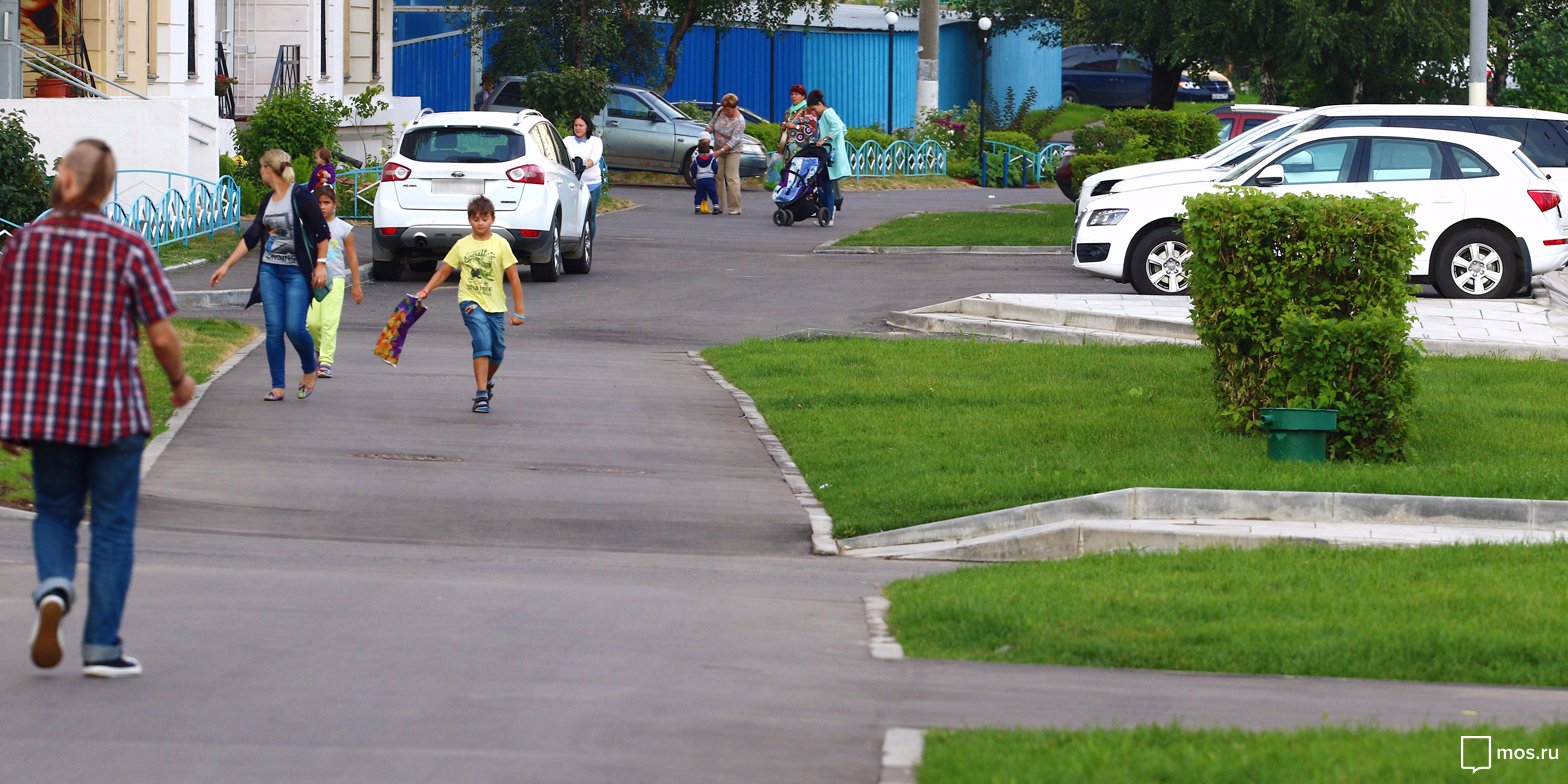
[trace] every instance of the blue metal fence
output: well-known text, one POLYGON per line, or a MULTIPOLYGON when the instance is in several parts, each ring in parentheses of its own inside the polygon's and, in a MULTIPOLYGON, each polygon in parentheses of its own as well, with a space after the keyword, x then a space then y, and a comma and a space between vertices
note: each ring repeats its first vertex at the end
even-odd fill
MULTIPOLYGON (((122 170, 117 173, 110 200, 103 209, 111 219, 136 231, 155 248, 176 242, 188 243, 190 239, 203 235, 212 236, 219 230, 238 226, 240 218, 241 189, 232 177, 224 176, 215 182, 200 179, 187 174, 157 170, 122 170)), ((7 236, 20 226, 8 220, 0 219, 0 233, 7 236)))
POLYGON ((337 216, 346 219, 371 219, 373 212, 375 193, 380 182, 381 168, 358 168, 337 173, 337 186, 339 197, 337 216))
POLYGON ((917 144, 902 140, 898 140, 884 147, 874 140, 868 140, 858 147, 852 147, 850 153, 852 173, 856 177, 906 176, 922 176, 945 175, 947 166, 947 149, 938 143, 929 141, 917 144))
POLYGON ((1010 144, 988 140, 985 143, 985 152, 980 159, 979 182, 981 186, 1011 187, 1015 185, 1025 187, 1032 184, 1038 186, 1049 182, 1068 145, 1061 143, 1049 143, 1037 151, 1030 151, 1010 144), (993 164, 999 168, 992 169, 993 164))

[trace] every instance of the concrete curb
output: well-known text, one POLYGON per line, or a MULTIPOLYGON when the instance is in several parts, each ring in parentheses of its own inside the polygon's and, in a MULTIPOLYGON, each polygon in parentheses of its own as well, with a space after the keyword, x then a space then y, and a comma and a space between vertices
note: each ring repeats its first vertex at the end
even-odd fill
POLYGON ((923 759, 925 730, 909 728, 890 728, 885 733, 882 751, 882 769, 878 780, 880 784, 916 784, 918 769, 923 759))
POLYGON ((713 381, 733 396, 748 422, 779 468, 786 483, 807 514, 811 529, 812 553, 819 555, 839 555, 838 545, 832 534, 832 520, 812 491, 780 440, 771 430, 750 396, 729 382, 694 350, 687 354, 713 381))
MULTIPOLYGON (((265 335, 259 335, 238 349, 227 359, 215 368, 207 381, 197 386, 194 396, 189 404, 175 411, 168 421, 166 430, 151 440, 143 450, 140 475, 145 477, 203 398, 206 391, 219 379, 235 366, 264 341, 265 335)), ((0 519, 31 521, 36 513, 0 506, 0 519)))
MULTIPOLYGON (((983 337, 1023 342, 1126 345, 1154 343, 1199 344, 1194 329, 1189 322, 1060 308, 1038 307, 985 299, 966 298, 910 310, 891 312, 885 322, 892 328, 923 334, 983 337)), ((1434 355, 1459 356, 1498 356, 1516 359, 1537 359, 1568 360, 1568 347, 1424 338, 1411 338, 1408 342, 1434 355)))
POLYGON ((1067 255, 1070 251, 1069 246, 841 246, 825 243, 811 251, 817 254, 868 255, 1067 255))
POLYGON ((209 290, 179 291, 175 292, 177 306, 181 309, 192 308, 212 308, 238 306, 243 307, 250 297, 251 289, 230 289, 226 290, 209 290))
POLYGON ((175 411, 167 423, 167 429, 156 437, 148 444, 143 453, 141 469, 141 474, 144 478, 171 441, 189 418, 208 390, 213 384, 264 342, 265 334, 258 334, 255 338, 237 349, 234 353, 215 368, 208 380, 197 386, 195 394, 189 404, 175 411))
POLYGON ((601 217, 629 211, 639 208, 644 205, 635 202, 631 202, 627 206, 611 210, 600 212, 597 217, 601 217))
POLYGON ((163 267, 164 272, 167 273, 181 270, 205 264, 212 263, 210 259, 197 259, 170 266, 163 267))
POLYGON ((1192 520, 1337 524, 1354 523, 1549 532, 1555 536, 1568 530, 1568 501, 1317 492, 1187 489, 1138 487, 1027 505, 840 540, 840 553, 853 556, 874 548, 963 545, 965 541, 1083 521, 1192 520))
POLYGON ((882 595, 863 597, 867 620, 869 639, 869 652, 873 658, 881 660, 902 660, 905 656, 901 645, 892 635, 886 622, 886 617, 891 601, 882 595))

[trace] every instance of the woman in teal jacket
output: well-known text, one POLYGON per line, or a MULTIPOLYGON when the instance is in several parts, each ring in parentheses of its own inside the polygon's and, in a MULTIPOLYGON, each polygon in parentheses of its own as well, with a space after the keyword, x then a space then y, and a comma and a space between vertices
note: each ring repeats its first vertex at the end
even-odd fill
POLYGON ((842 202, 837 181, 852 174, 852 170, 845 137, 848 128, 835 111, 826 105, 822 90, 811 90, 807 100, 807 108, 818 117, 819 143, 830 151, 831 159, 827 172, 826 187, 823 195, 828 217, 825 226, 833 226, 833 217, 842 202))

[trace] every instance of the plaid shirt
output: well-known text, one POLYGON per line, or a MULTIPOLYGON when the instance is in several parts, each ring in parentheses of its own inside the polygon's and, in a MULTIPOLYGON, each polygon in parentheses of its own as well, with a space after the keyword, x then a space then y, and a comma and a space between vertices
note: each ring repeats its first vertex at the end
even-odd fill
POLYGON ((153 250, 139 235, 95 212, 69 215, 51 215, 28 226, 7 242, 0 257, 0 439, 15 442, 50 442, 100 447, 128 435, 152 431, 138 360, 138 327, 170 317, 176 309, 174 294, 153 250))

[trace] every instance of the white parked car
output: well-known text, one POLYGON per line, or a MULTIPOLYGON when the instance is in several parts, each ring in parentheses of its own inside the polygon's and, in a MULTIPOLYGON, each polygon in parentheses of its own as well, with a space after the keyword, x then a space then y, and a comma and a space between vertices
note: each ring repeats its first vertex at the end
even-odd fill
MULTIPOLYGON (((1502 137, 1522 142, 1524 152, 1544 172, 1558 178, 1568 174, 1568 114, 1510 107, 1475 107, 1464 105, 1395 105, 1358 104, 1320 107, 1282 118, 1291 125, 1276 137, 1284 137, 1315 130, 1350 127, 1396 127, 1471 132, 1502 137)), ((1124 167, 1097 174, 1098 179, 1093 187, 1086 180, 1084 192, 1096 195, 1185 182, 1214 181, 1225 175, 1230 167, 1222 165, 1209 167, 1133 171, 1139 167, 1124 167)))
POLYGON ((429 274, 457 240, 470 233, 466 207, 475 196, 485 195, 495 204, 496 216, 491 230, 510 244, 520 263, 528 264, 534 281, 556 281, 563 272, 589 273, 594 249, 587 228, 588 193, 555 127, 535 110, 516 113, 472 112, 424 113, 404 129, 395 154, 385 163, 373 207, 373 277, 377 280, 400 280, 405 266, 414 266, 420 274, 429 274))
MULTIPOLYGON (((1288 132, 1298 124, 1313 115, 1311 111, 1298 111, 1291 107, 1262 105, 1260 111, 1276 111, 1279 116, 1227 140, 1199 155, 1130 165, 1098 172, 1084 179, 1081 194, 1092 197, 1107 194, 1121 181, 1151 175, 1193 171, 1220 166, 1228 168, 1269 142, 1288 132)), ((1217 178, 1220 174, 1193 177, 1192 181, 1217 178)), ((1079 198, 1080 209, 1086 199, 1079 198)))
POLYGON ((1187 196, 1238 186, 1262 188, 1269 192, 1361 196, 1380 193, 1412 202, 1419 230, 1425 232, 1420 253, 1412 260, 1411 278, 1434 284, 1446 298, 1509 297, 1528 283, 1530 276, 1558 269, 1568 262, 1568 230, 1558 189, 1521 151, 1519 142, 1492 136, 1420 129, 1350 127, 1282 137, 1215 183, 1185 183, 1109 194, 1092 199, 1076 227, 1072 250, 1075 268, 1132 284, 1138 293, 1175 295, 1187 293, 1186 259, 1190 256, 1178 219, 1187 196))

